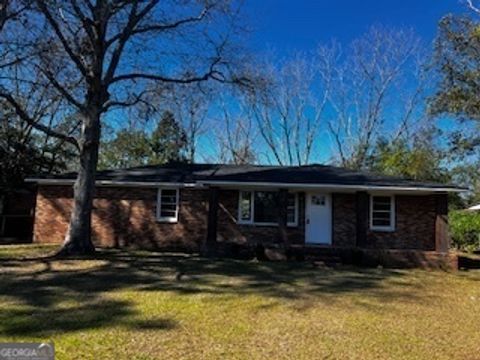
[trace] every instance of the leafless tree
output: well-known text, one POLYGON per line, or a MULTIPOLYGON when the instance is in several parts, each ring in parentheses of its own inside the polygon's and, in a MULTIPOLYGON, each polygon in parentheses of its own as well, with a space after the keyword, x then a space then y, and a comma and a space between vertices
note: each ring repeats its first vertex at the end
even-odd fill
POLYGON ((331 84, 326 72, 322 68, 324 62, 317 62, 309 56, 297 54, 293 59, 285 62, 279 66, 270 63, 260 68, 267 69, 266 74, 267 80, 264 87, 256 91, 250 101, 259 132, 275 162, 281 165, 302 165, 308 163, 314 150, 325 109, 331 84))
MULTIPOLYGON (((9 96, 16 99, 19 106, 20 113, 28 114, 28 121, 24 121, 17 113, 16 109, 12 107, 10 102, 3 97, 0 100, 0 163, 0 188, 7 189, 18 186, 27 172, 38 171, 49 173, 61 166, 66 166, 65 159, 74 153, 65 142, 66 138, 53 136, 55 128, 62 128, 67 138, 78 131, 78 123, 74 119, 58 116, 64 104, 61 97, 53 94, 45 86, 39 86, 35 91, 10 76, 9 70, 37 55, 32 49, 31 42, 22 43, 26 47, 19 52, 20 42, 16 40, 20 34, 17 27, 9 27, 10 36, 2 38, 0 57, 0 77, 3 84, 10 82, 12 86, 9 96)), ((23 14, 31 8, 32 2, 26 0, 22 1, 4 0, 0 2, 0 34, 8 24, 25 21, 23 14)), ((39 80, 34 73, 31 82, 39 80)))
POLYGON ((0 32, 7 22, 11 20, 15 19, 28 7, 29 3, 28 1, 21 2, 10 0, 0 0, 0 32))
MULTIPOLYGON (((75 149, 63 140, 51 136, 47 133, 38 131, 31 125, 21 120, 3 99, 0 103, 0 191, 9 191, 19 186, 27 174, 38 173, 50 173, 61 170, 67 170, 75 153, 75 149)), ((29 98, 27 94, 18 94, 19 99, 23 95, 22 106, 28 109, 29 116, 37 123, 44 123, 48 129, 61 127, 65 129, 65 133, 70 134, 78 132, 73 119, 62 119, 61 124, 56 114, 61 106, 60 100, 54 103, 42 102, 37 99, 29 98)))
POLYGON ((175 117, 184 128, 187 136, 187 152, 188 160, 193 163, 196 159, 198 143, 200 136, 205 133, 210 105, 216 91, 211 86, 185 85, 180 85, 172 88, 168 95, 166 106, 174 113, 175 117))
POLYGON ((478 4, 477 5, 477 1, 473 0, 466 0, 467 6, 474 12, 478 14, 480 14, 480 8, 478 4))
POLYGON ((424 107, 428 80, 426 63, 428 59, 422 49, 422 44, 418 37, 411 31, 397 30, 380 27, 372 27, 365 35, 354 41, 344 53, 338 44, 329 49, 338 55, 328 57, 334 62, 328 66, 334 84, 328 96, 328 102, 333 110, 328 125, 329 131, 333 140, 335 158, 341 165, 357 169, 364 168, 377 139, 381 136, 392 139, 405 136, 426 124, 424 107))
POLYGON ((221 82, 240 83, 244 79, 231 73, 231 63, 228 59, 229 54, 239 53, 232 48, 232 38, 236 37, 238 9, 236 2, 225 0, 166 0, 101 0, 93 2, 86 0, 32 0, 31 6, 22 13, 22 20, 17 22, 7 22, 1 34, 1 51, 5 53, 13 49, 15 64, 3 69, 0 97, 8 102, 22 120, 40 130, 74 145, 79 151, 78 176, 74 186, 74 203, 68 231, 60 255, 92 253, 94 249, 91 240, 91 214, 101 128, 108 112, 115 108, 135 105, 141 103, 153 84, 189 84, 214 80, 221 82), (45 88, 54 96, 61 96, 65 104, 62 116, 70 114, 76 117, 82 128, 79 137, 66 133, 60 128, 49 128, 45 124, 34 122, 15 94, 14 88, 19 83, 37 94, 45 88))
POLYGON ((213 133, 218 150, 217 162, 226 163, 230 163, 238 165, 252 164, 258 161, 258 155, 259 149, 255 142, 258 134, 252 117, 248 110, 242 103, 237 103, 235 107, 228 103, 230 100, 222 98, 218 107, 219 118, 211 125, 216 129, 213 133))

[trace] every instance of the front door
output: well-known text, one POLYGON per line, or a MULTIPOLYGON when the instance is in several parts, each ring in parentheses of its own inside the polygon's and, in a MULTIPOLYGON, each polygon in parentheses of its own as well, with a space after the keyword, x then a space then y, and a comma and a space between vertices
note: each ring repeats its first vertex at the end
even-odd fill
POLYGON ((308 193, 306 200, 306 237, 305 242, 308 244, 321 244, 330 245, 332 241, 332 223, 331 200, 330 194, 320 193, 308 193))

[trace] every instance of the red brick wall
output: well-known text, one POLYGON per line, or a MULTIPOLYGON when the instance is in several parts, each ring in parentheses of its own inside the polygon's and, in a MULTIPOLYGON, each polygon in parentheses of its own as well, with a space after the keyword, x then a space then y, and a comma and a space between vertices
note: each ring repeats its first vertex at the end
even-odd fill
POLYGON ((333 246, 344 247, 353 247, 356 243, 356 198, 355 194, 348 194, 334 193, 332 196, 332 217, 333 221, 332 228, 332 237, 333 235, 332 244, 333 246))
POLYGON ((34 237, 34 242, 47 243, 61 243, 67 230, 69 217, 70 217, 72 203, 71 199, 73 192, 71 187, 49 186, 39 186, 37 192, 37 198, 35 212, 34 237))
POLYGON ((435 230, 436 208, 436 201, 435 196, 431 195, 427 196, 417 196, 397 195, 395 198, 396 215, 395 224, 395 231, 391 232, 368 231, 366 248, 410 249, 429 250, 435 250, 435 230))
MULTIPOLYGON (((375 231, 371 231, 368 223, 367 239, 365 247, 375 249, 404 249, 435 250, 435 235, 436 201, 435 195, 416 196, 404 195, 395 195, 395 202, 396 209, 395 230, 394 232, 375 231)), ((333 194, 333 246, 344 247, 356 246, 356 199, 355 194, 333 194)))
MULTIPOLYGON (((205 237, 206 231, 206 221, 207 195, 206 191, 184 189, 180 191, 180 210, 178 223, 161 223, 156 221, 156 208, 157 190, 152 188, 99 187, 96 193, 92 218, 93 228, 93 238, 96 245, 108 247, 121 246, 135 246, 145 248, 158 248, 198 250, 205 237)), ((67 230, 72 204, 73 189, 68 186, 40 186, 38 190, 34 234, 35 242, 50 243, 61 243, 67 230)))
MULTIPOLYGON (((166 248, 174 250, 198 250, 206 238, 207 228, 208 190, 181 189, 180 194, 180 210, 178 223, 158 223, 155 218, 156 208, 157 190, 153 188, 109 187, 99 187, 94 201, 93 222, 93 237, 96 244, 107 247, 122 246, 135 246, 147 248, 166 248)), ((397 195, 396 200, 396 230, 392 232, 375 232, 368 230, 366 248, 372 248, 435 250, 435 241, 436 200, 434 196, 413 196, 397 195)), ((34 241, 45 243, 61 243, 67 230, 72 203, 72 186, 39 186, 35 216, 34 241)), ((221 242, 233 242, 241 244, 261 242, 266 243, 275 243, 280 241, 278 226, 236 225, 238 202, 238 190, 220 190, 217 240, 221 242)), ((356 194, 333 194, 333 247, 352 247, 356 245, 356 194)), ((299 196, 299 223, 297 227, 288 227, 288 237, 292 244, 304 244, 305 214, 305 197, 302 192, 299 196)))

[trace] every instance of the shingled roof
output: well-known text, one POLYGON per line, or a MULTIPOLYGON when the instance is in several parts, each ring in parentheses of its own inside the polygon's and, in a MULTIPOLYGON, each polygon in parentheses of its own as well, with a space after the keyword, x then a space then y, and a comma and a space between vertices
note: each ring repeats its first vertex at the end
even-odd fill
MULTIPOLYGON (((344 168, 316 164, 301 166, 236 165, 226 164, 191 164, 174 163, 163 165, 155 165, 112 170, 97 171, 97 181, 101 183, 111 182, 121 184, 138 183, 149 184, 167 183, 184 184, 235 184, 239 183, 261 185, 273 184, 310 185, 336 185, 340 186, 412 188, 436 190, 455 191, 466 190, 456 186, 430 182, 422 182, 401 178, 349 170, 344 168)), ((76 173, 67 173, 59 175, 37 176, 28 179, 39 183, 69 182, 76 178, 76 173)))

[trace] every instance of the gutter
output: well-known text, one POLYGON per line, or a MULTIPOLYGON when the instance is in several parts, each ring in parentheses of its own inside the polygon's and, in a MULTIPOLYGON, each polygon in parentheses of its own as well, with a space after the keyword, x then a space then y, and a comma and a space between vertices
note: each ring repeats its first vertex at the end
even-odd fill
POLYGON ((463 192, 468 191, 468 189, 452 187, 426 187, 404 186, 390 186, 386 185, 382 186, 376 185, 353 185, 331 184, 292 183, 270 182, 246 182, 224 181, 203 181, 205 182, 198 182, 203 185, 223 186, 262 187, 291 188, 295 188, 320 189, 333 188, 357 190, 372 190, 370 191, 380 190, 415 191, 447 192, 463 192))
MULTIPOLYGON (((401 191, 416 191, 437 192, 441 193, 450 192, 459 193, 467 191, 469 189, 452 187, 426 187, 404 186, 390 186, 386 185, 382 186, 374 185, 351 185, 329 184, 293 183, 269 182, 249 182, 227 181, 201 181, 189 183, 171 182, 133 182, 109 180, 98 180, 94 183, 99 186, 139 187, 161 187, 196 188, 204 188, 210 186, 232 186, 246 188, 250 187, 273 188, 304 189, 336 189, 355 190, 378 191, 386 191, 390 190, 401 191)), ((41 185, 73 185, 76 181, 72 179, 53 179, 27 178, 24 182, 35 182, 41 185)))
MULTIPOLYGON (((196 183, 189 183, 167 182, 133 182, 109 180, 96 180, 95 184, 99 186, 141 187, 173 187, 192 188, 203 187, 203 185, 196 183)), ((40 185, 73 185, 76 181, 72 179, 52 179, 30 178, 26 178, 25 181, 26 182, 38 183, 40 185)))

